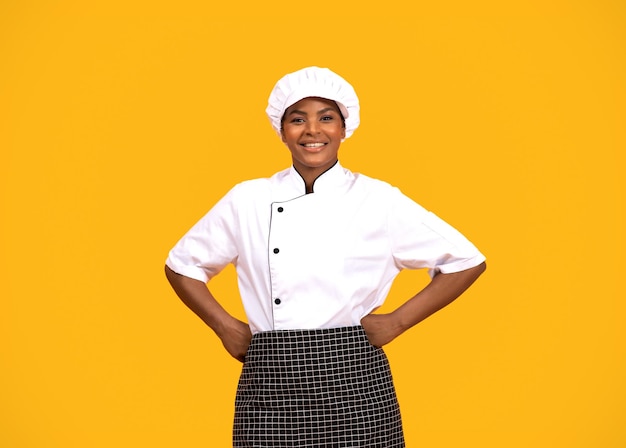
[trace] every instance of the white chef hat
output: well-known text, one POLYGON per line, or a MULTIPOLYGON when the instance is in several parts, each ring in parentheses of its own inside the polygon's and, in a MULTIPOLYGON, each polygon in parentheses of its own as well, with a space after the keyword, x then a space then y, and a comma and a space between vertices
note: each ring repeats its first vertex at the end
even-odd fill
POLYGON ((307 97, 318 97, 336 101, 345 121, 345 138, 349 138, 359 125, 360 121, 359 114, 359 101, 354 89, 345 79, 328 69, 313 66, 301 69, 295 72, 287 74, 276 83, 269 97, 266 112, 275 131, 280 135, 281 131, 281 121, 286 110, 290 106, 307 97))

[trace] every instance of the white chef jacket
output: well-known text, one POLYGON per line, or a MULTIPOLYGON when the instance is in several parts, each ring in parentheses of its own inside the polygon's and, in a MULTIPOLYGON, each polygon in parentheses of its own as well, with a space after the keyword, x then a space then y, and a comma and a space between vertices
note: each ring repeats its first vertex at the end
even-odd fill
POLYGON ((245 181, 232 188, 170 251, 166 263, 173 271, 206 283, 231 262, 236 266, 239 290, 252 333, 271 330, 325 328, 359 325, 360 319, 382 305, 397 274, 403 269, 428 268, 431 274, 457 272, 479 265, 485 258, 474 245, 456 230, 387 183, 345 169, 338 163, 315 180, 313 194, 305 194, 305 183, 293 166, 268 178, 245 181))

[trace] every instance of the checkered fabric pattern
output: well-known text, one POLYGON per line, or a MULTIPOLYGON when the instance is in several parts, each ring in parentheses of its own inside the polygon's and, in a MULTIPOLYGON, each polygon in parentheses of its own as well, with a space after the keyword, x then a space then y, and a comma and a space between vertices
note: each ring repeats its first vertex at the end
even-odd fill
POLYGON ((366 447, 371 448, 401 448, 405 445, 399 408, 388 362, 383 350, 370 344, 361 326, 326 329, 269 331, 255 334, 247 354, 236 394, 233 448, 323 447, 344 448, 366 447))

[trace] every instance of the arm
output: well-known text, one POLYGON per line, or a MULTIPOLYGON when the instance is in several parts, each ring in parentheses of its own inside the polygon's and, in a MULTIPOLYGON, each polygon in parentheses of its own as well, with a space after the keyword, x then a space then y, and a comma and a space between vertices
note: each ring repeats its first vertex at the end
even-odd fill
POLYGON ((199 317, 215 332, 230 355, 243 362, 246 353, 251 339, 251 333, 249 325, 231 316, 217 301, 203 282, 178 274, 166 266, 165 270, 166 276, 172 287, 182 302, 199 317))
POLYGON ((407 330, 449 304, 457 298, 468 288, 472 285, 475 281, 487 268, 484 262, 479 265, 463 271, 447 274, 437 274, 426 287, 394 311, 388 314, 369 314, 360 321, 372 345, 380 347, 388 343, 407 330))

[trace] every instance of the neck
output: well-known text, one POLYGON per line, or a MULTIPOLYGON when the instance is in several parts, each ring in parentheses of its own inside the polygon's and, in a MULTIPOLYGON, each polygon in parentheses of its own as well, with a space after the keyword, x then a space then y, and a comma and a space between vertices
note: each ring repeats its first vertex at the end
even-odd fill
POLYGON ((305 184, 305 190, 306 194, 313 193, 313 189, 315 181, 323 174, 330 169, 336 165, 338 162, 337 160, 330 165, 331 166, 312 168, 298 166, 294 163, 294 168, 302 178, 305 184))

